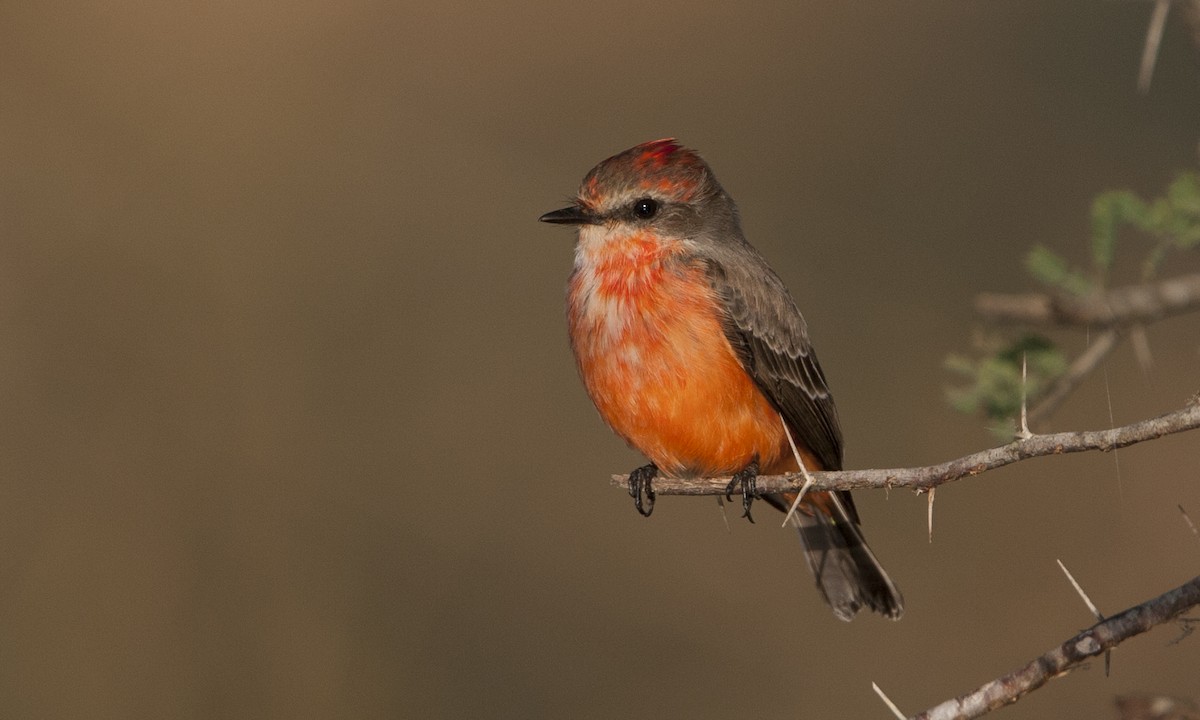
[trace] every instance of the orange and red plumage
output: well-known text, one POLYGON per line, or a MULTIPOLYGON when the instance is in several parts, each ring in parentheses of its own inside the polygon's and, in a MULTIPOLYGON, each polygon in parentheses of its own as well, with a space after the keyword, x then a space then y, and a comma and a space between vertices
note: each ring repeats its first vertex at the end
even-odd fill
POLYGON ((757 458, 764 467, 773 467, 788 447, 778 415, 743 369, 724 336, 711 286, 703 271, 679 263, 680 248, 635 235, 621 240, 610 240, 598 248, 590 269, 575 272, 569 281, 568 318, 570 335, 582 379, 599 411, 616 432, 668 474, 732 475, 757 458))

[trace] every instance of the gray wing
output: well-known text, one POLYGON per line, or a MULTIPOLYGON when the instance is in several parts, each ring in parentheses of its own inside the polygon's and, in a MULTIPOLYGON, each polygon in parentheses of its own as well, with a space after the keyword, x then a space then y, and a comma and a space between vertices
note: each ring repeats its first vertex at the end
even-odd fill
POLYGON ((750 245, 739 243, 705 262, 714 288, 724 305, 723 330, 743 366, 773 406, 780 412, 796 443, 806 445, 827 470, 841 470, 843 458, 842 436, 836 409, 821 368, 808 338, 806 324, 782 281, 750 245))

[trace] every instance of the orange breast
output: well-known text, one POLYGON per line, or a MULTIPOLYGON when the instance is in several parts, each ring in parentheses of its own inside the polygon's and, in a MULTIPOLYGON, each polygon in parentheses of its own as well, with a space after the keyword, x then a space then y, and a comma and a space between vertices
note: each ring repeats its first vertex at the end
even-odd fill
POLYGON ((578 366, 588 392, 605 421, 667 474, 721 475, 735 473, 757 457, 764 471, 791 457, 779 416, 743 369, 723 332, 716 298, 703 270, 680 262, 677 248, 636 234, 621 241, 607 240, 602 250, 578 263, 569 288, 569 331, 578 366))

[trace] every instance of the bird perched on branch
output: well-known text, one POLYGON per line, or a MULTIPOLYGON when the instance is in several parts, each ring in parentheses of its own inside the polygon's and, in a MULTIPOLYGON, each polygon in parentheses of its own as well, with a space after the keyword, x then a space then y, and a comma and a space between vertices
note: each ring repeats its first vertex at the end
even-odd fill
MULTIPOLYGON (((567 302, 570 342, 587 392, 610 427, 651 461, 630 473, 629 486, 639 513, 649 516, 654 502, 653 481, 656 476, 733 476, 727 494, 741 490, 746 517, 755 494, 755 476, 800 471, 799 459, 809 471, 842 469, 842 437, 835 405, 808 337, 806 324, 782 281, 744 237, 735 204, 703 159, 670 138, 639 145, 602 161, 585 176, 574 204, 541 216, 541 221, 579 227, 567 302)), ((865 542, 849 491, 807 493, 792 516, 818 587, 838 618, 849 621, 863 607, 897 619, 903 612, 902 597, 865 542)), ((785 493, 764 495, 763 500, 786 512, 797 496, 785 493)))

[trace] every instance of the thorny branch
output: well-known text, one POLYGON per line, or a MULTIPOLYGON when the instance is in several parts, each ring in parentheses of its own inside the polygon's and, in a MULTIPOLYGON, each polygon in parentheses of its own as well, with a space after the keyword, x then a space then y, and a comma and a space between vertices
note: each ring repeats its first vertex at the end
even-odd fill
POLYGON ((1121 287, 1095 295, 1083 297, 1042 293, 1018 294, 980 293, 975 300, 976 311, 985 319, 992 322, 1023 323, 1038 326, 1112 327, 1148 323, 1170 316, 1200 309, 1200 274, 1191 274, 1151 283, 1121 287))
MULTIPOLYGON (((1038 434, 936 465, 910 468, 848 470, 833 472, 811 472, 812 491, 907 487, 919 491, 928 491, 940 485, 1030 458, 1095 450, 1105 452, 1176 433, 1200 428, 1200 396, 1196 396, 1182 409, 1153 418, 1109 430, 1038 434)), ((661 477, 654 479, 653 490, 658 495, 724 495, 731 478, 682 478, 661 477)), ((796 492, 805 484, 805 476, 799 472, 784 475, 758 476, 756 483, 758 494, 796 492)), ((628 479, 626 475, 616 475, 611 478, 614 485, 627 487, 628 479)))
POLYGON ((1126 640, 1176 618, 1200 603, 1200 575, 1177 588, 1098 623, 1011 673, 986 683, 970 693, 945 702, 914 716, 912 720, 963 720, 979 717, 990 711, 1014 702, 1053 679, 1080 665, 1090 658, 1096 657, 1126 640))

